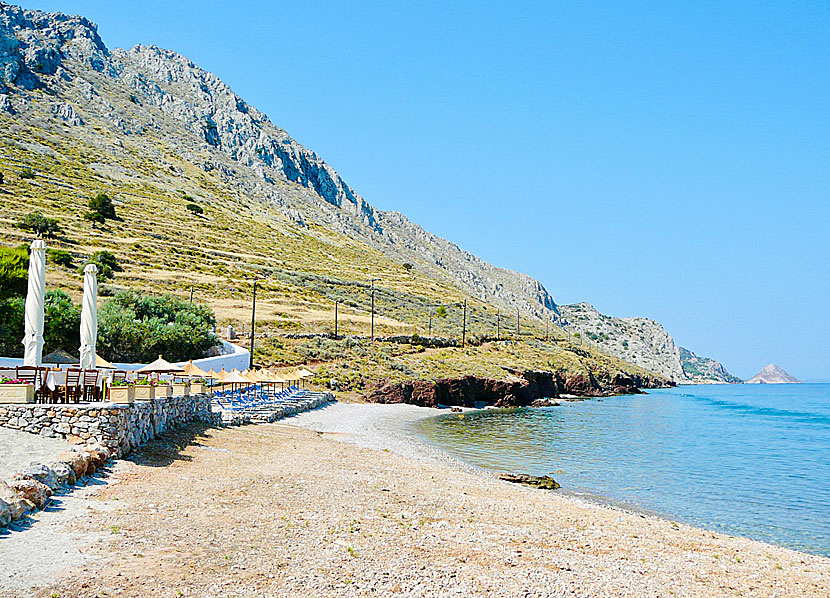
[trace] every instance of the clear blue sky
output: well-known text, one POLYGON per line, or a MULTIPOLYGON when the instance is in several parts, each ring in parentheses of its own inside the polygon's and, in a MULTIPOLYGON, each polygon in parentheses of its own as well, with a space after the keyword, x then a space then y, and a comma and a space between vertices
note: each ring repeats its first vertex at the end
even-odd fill
POLYGON ((331 2, 43 1, 22 3, 27 7, 82 14, 94 20, 109 48, 151 43, 180 52, 219 76, 295 138, 325 158, 366 199, 381 209, 399 210, 424 227, 501 266, 522 270, 540 279, 560 304, 585 300, 612 316, 649 316, 661 322, 681 345, 721 360, 733 373, 746 378, 771 361, 801 378, 830 378, 830 36, 830 9, 826 2, 658 2, 623 8, 622 3, 484 2, 335 3, 331 2))

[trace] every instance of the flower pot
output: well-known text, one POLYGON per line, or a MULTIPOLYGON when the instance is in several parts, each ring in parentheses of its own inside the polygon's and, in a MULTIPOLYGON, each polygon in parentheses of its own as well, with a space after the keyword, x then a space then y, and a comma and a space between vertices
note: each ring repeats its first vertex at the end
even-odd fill
POLYGON ((0 384, 0 403, 34 403, 34 386, 30 384, 0 384))
POLYGON ((156 389, 154 386, 146 385, 137 385, 133 388, 135 389, 134 396, 135 399, 146 400, 152 400, 156 397, 155 393, 156 389))
POLYGON ((172 386, 172 397, 189 397, 191 388, 189 384, 178 384, 174 383, 172 386))
POLYGON ((202 394, 206 392, 206 388, 204 384, 198 383, 191 383, 190 388, 190 393, 195 395, 196 394, 202 394))
POLYGON ((109 400, 114 403, 129 404, 133 403, 136 397, 135 386, 130 385, 126 386, 109 387, 109 400))
POLYGON ((163 398, 172 397, 172 386, 164 384, 166 385, 160 385, 156 386, 155 397, 156 399, 163 398))

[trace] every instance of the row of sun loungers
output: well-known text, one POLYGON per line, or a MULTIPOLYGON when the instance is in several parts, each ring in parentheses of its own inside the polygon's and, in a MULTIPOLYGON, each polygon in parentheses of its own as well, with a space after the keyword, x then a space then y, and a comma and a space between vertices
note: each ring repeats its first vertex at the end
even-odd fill
POLYGON ((313 409, 331 400, 331 396, 327 393, 316 392, 299 388, 293 386, 281 391, 274 391, 259 385, 254 385, 243 389, 227 390, 218 390, 213 393, 213 409, 222 413, 223 421, 228 422, 240 422, 244 421, 259 422, 271 422, 296 413, 313 409))

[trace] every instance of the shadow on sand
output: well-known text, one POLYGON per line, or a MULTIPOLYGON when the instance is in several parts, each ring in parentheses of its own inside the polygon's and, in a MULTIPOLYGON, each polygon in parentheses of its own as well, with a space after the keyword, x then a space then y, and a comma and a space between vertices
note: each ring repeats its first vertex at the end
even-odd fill
POLYGON ((139 465, 153 467, 165 467, 177 461, 193 461, 191 456, 183 454, 184 449, 189 445, 202 446, 201 440, 210 438, 211 426, 201 422, 197 422, 166 431, 136 450, 127 459, 139 465))

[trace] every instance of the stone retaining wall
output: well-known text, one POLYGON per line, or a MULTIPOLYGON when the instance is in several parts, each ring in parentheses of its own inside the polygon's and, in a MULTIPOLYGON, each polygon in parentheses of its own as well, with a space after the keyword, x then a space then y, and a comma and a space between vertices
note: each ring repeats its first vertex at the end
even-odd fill
POLYGON ((211 424, 220 423, 219 415, 211 412, 211 400, 209 395, 203 394, 189 397, 172 397, 125 404, 106 403, 77 405, 69 404, 0 404, 0 426, 78 443, 99 443, 108 448, 115 457, 124 456, 164 431, 194 421, 201 421, 211 424))

